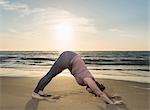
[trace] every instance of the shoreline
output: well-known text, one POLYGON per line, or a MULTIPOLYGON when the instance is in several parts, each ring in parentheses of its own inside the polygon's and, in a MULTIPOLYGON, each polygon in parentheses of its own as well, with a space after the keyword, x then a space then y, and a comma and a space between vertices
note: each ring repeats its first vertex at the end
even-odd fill
MULTIPOLYGON (((115 71, 111 70, 109 71, 105 70, 97 71, 91 71, 90 69, 90 71, 95 78, 106 79, 115 80, 124 81, 128 81, 140 83, 146 83, 150 84, 150 78, 149 80, 150 76, 149 75, 145 76, 140 75, 142 74, 145 74, 145 72, 141 73, 143 72, 137 71, 133 72, 129 71, 115 71)), ((30 77, 28 78, 33 77, 41 77, 45 75, 47 73, 48 69, 40 70, 27 70, 11 68, 12 69, 8 68, 10 69, 5 68, 1 68, 0 71, 0 77, 30 77)), ((68 70, 64 70, 61 74, 57 75, 60 76, 72 77, 72 76, 68 70)), ((146 74, 148 74, 147 71, 146 74)))
MULTIPOLYGON (((136 83, 140 83, 138 84, 142 83, 140 84, 145 84, 149 85, 149 90, 150 88, 150 83, 146 82, 142 82, 127 80, 122 80, 116 79, 102 78, 96 78, 95 76, 95 79, 102 80, 106 80, 119 81, 123 82, 136 83)), ((43 77, 41 76, 0 76, 0 78, 32 78, 39 79, 43 77)), ((55 77, 64 77, 73 79, 75 77, 72 76, 60 75, 55 77)))

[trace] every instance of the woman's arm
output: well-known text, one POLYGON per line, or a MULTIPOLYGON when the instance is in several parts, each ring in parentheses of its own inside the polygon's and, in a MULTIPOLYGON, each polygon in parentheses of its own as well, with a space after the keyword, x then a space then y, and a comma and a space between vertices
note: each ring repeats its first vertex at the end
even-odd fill
POLYGON ((100 90, 96 84, 93 80, 94 79, 88 78, 84 78, 84 83, 89 86, 92 91, 99 97, 100 97, 106 102, 110 104, 113 104, 112 100, 108 98, 106 94, 100 90))

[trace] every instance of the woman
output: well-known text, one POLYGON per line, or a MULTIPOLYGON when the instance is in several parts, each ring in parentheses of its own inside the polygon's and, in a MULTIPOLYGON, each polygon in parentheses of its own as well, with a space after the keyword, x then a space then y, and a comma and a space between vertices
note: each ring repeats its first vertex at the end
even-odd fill
POLYGON ((40 80, 33 93, 32 92, 32 97, 38 99, 44 99, 43 95, 44 96, 45 95, 43 91, 45 87, 52 79, 54 77, 60 73, 65 69, 69 69, 69 70, 71 73, 75 78, 78 84, 82 86, 86 86, 86 90, 91 93, 95 94, 97 96, 102 98, 106 103, 110 104, 114 104, 114 102, 103 92, 105 88, 102 84, 100 84, 97 82, 95 80, 91 73, 90 73, 85 65, 84 61, 81 59, 80 55, 74 52, 70 51, 66 51, 62 53, 53 65, 48 73, 40 80))

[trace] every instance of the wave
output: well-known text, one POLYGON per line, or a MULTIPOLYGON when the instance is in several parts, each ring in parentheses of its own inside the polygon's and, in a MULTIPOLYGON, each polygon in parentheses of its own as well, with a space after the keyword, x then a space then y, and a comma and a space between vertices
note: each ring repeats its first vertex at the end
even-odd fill
POLYGON ((46 60, 51 61, 55 61, 57 59, 51 58, 20 58, 23 60, 46 60))
POLYGON ((114 62, 116 60, 106 59, 84 59, 85 61, 94 62, 114 62))
POLYGON ((11 56, 2 56, 1 58, 0 56, 0 61, 8 60, 9 59, 13 59, 17 57, 11 56))
POLYGON ((142 59, 136 58, 125 58, 127 57, 123 58, 118 58, 120 57, 116 58, 112 57, 113 58, 103 58, 95 57, 91 58, 93 57, 89 58, 90 57, 86 58, 83 58, 83 60, 84 60, 86 64, 90 64, 101 65, 149 65, 149 59, 147 58, 140 58, 142 59))
MULTIPOLYGON (((103 58, 105 59, 100 58, 98 59, 99 58, 95 59, 93 58, 89 59, 89 58, 87 59, 83 58, 83 59, 85 62, 85 64, 96 65, 134 65, 132 66, 136 65, 134 66, 138 65, 145 66, 143 65, 148 66, 149 64, 149 60, 141 59, 107 59, 103 58)), ((23 62, 28 64, 28 62, 36 63, 34 65, 38 64, 39 63, 43 63, 48 61, 52 62, 56 61, 56 58, 50 58, 34 57, 18 57, 9 56, 5 57, 0 57, 0 61, 1 63, 4 62, 2 63, 12 62, 19 63, 23 62)))
POLYGON ((149 65, 149 62, 91 62, 85 61, 86 64, 90 64, 99 65, 142 65, 140 66, 144 65, 142 66, 146 65, 149 65))
POLYGON ((113 70, 126 71, 144 71, 149 72, 150 70, 148 69, 102 69, 92 68, 88 70, 113 70))
MULTIPOLYGON (((113 65, 117 67, 116 65, 129 66, 149 66, 150 59, 149 56, 149 52, 110 52, 102 52, 98 51, 96 52, 78 52, 80 53, 82 58, 85 62, 85 64, 87 64, 91 66, 108 65, 113 65)), ((53 63, 59 55, 58 52, 0 52, 0 59, 1 65, 10 65, 15 64, 32 65, 46 65, 50 63, 53 63)))

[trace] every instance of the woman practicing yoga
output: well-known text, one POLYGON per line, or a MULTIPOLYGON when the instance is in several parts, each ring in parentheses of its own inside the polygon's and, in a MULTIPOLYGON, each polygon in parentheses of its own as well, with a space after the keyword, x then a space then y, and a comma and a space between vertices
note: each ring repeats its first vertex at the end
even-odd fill
POLYGON ((94 78, 91 73, 90 73, 85 65, 84 61, 82 60, 80 55, 74 52, 70 51, 66 51, 62 53, 53 65, 48 73, 40 80, 33 93, 32 92, 32 97, 38 99, 43 99, 46 94, 45 95, 43 91, 45 87, 52 79, 54 77, 60 73, 65 69, 69 69, 69 70, 71 73, 75 78, 78 84, 82 86, 86 86, 86 90, 91 93, 95 95, 96 96, 101 97, 106 103, 111 104, 117 104, 117 102, 112 101, 108 95, 104 92, 105 87, 101 84, 98 83, 94 78))

